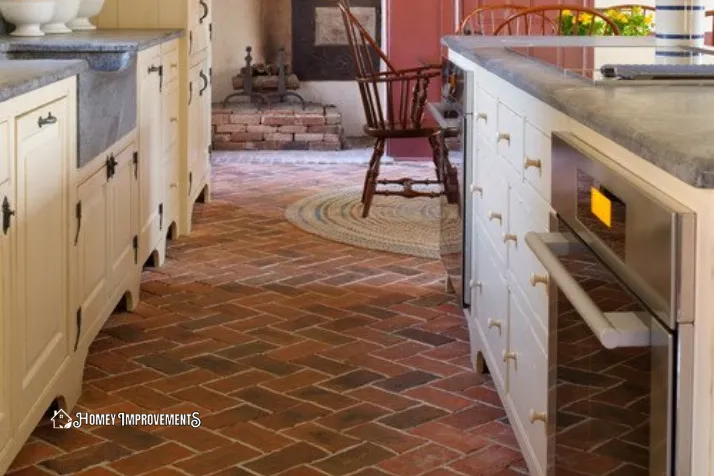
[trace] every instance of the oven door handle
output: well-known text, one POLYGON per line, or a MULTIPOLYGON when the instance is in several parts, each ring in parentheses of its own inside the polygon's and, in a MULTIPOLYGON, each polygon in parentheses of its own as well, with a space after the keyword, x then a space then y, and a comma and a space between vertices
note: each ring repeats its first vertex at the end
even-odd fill
POLYGON ((561 234, 543 234, 532 232, 528 232, 525 237, 525 241, 547 271, 551 280, 558 286, 603 346, 608 349, 614 349, 620 347, 644 347, 650 345, 650 330, 633 312, 604 313, 593 301, 562 264, 556 254, 552 251, 547 242, 565 243, 566 238, 561 234))

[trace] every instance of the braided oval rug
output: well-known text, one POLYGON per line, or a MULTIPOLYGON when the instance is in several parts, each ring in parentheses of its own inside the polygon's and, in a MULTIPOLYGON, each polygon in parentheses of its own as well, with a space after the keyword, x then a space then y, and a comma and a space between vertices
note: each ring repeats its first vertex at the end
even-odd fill
MULTIPOLYGON (((368 218, 362 218, 361 187, 357 186, 326 191, 303 199, 288 206, 285 215, 287 220, 302 230, 330 240, 354 246, 400 254, 428 258, 439 258, 440 254, 441 218, 440 199, 421 197, 409 199, 398 196, 375 196, 368 218)), ((449 220, 449 224, 456 230, 460 226, 457 220, 449 220)), ((450 249, 458 246, 458 243, 445 243, 444 246, 450 249)), ((444 236, 454 236, 453 230, 444 236)))

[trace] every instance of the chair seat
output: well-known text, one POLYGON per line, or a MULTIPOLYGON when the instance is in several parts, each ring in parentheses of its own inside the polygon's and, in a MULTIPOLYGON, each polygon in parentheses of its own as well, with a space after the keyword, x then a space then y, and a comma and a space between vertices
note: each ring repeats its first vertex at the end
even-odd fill
POLYGON ((419 128, 413 127, 408 127, 404 128, 397 125, 393 128, 383 129, 372 128, 366 125, 364 127, 364 132, 367 136, 377 138, 420 138, 429 137, 439 132, 440 130, 439 126, 435 125, 423 126, 419 128))

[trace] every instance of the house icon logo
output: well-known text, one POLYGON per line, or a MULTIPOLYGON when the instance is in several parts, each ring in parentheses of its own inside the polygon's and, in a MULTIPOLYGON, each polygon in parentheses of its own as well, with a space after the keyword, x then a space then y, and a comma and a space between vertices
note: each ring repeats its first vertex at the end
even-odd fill
POLYGON ((55 411, 54 410, 54 414, 51 418, 52 423, 54 429, 67 429, 72 427, 72 418, 65 411, 60 409, 61 410, 55 411))

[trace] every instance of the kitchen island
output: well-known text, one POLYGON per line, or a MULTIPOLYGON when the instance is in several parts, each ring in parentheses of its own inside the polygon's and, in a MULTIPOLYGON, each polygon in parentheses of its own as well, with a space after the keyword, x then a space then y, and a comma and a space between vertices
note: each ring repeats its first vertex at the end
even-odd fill
MULTIPOLYGON (((714 84, 688 85, 623 82, 616 84, 596 83, 526 56, 525 47, 545 46, 568 49, 595 46, 652 46, 651 39, 611 38, 520 38, 444 37, 451 62, 472 73, 473 83, 468 86, 474 104, 473 157, 467 157, 471 185, 467 195, 473 204, 471 309, 467 311, 474 363, 480 372, 486 363, 504 403, 532 475, 548 474, 557 453, 559 460, 571 459, 569 469, 587 474, 713 474, 711 426, 714 409, 711 396, 714 298, 709 291, 713 286, 714 128, 714 84), (582 302, 574 303, 577 313, 559 293, 563 281, 542 254, 533 235, 554 235, 560 213, 555 202, 563 203, 563 181, 573 181, 571 188, 580 192, 581 168, 571 176, 554 166, 556 151, 563 156, 563 138, 577 145, 564 155, 587 152, 621 177, 627 177, 644 196, 692 213, 672 216, 696 217, 686 253, 671 246, 684 272, 666 283, 675 324, 670 347, 658 347, 653 329, 639 334, 631 328, 618 334, 627 345, 613 351, 591 320, 580 329, 582 302), (641 378, 660 371, 656 353, 663 348, 669 349, 672 380, 658 382, 641 378), (567 319, 581 334, 582 341, 564 346, 558 339, 568 333, 560 324, 567 319), (674 416, 661 425, 660 409, 669 407, 674 416), (562 366, 576 352, 566 379, 562 366), (639 352, 651 346, 651 361, 639 352), (633 362, 648 363, 638 371, 633 362), (601 413, 596 419, 591 412, 597 407, 601 413), (658 407, 663 394, 668 402, 658 407), (619 381, 607 372, 618 372, 619 381)), ((586 187, 589 217, 576 215, 584 223, 594 216, 605 237, 617 235, 619 226, 643 219, 631 216, 637 204, 621 200, 596 179, 586 187)), ((579 272, 593 289, 600 285, 612 302, 613 284, 581 262, 579 272)), ((627 236, 626 254, 637 255, 637 238, 646 250, 661 234, 627 236)), ((660 271, 654 264, 669 260, 657 254, 646 257, 652 264, 647 280, 660 271)))

